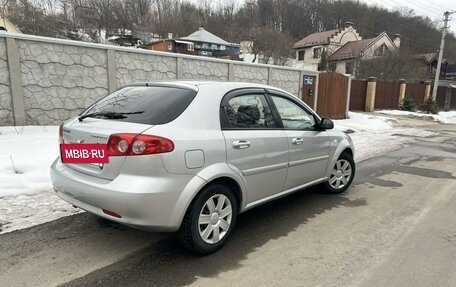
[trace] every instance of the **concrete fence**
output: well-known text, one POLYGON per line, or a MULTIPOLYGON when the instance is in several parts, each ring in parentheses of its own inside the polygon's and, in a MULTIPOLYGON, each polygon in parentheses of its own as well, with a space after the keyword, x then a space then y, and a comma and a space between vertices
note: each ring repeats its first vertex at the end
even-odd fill
POLYGON ((250 82, 268 84, 279 87, 299 97, 304 75, 318 76, 317 72, 270 65, 250 64, 235 61, 223 60, 121 47, 34 36, 0 32, 0 125, 30 125, 57 124, 77 114, 94 102, 127 83, 143 81, 184 79, 189 80, 213 80, 250 82))

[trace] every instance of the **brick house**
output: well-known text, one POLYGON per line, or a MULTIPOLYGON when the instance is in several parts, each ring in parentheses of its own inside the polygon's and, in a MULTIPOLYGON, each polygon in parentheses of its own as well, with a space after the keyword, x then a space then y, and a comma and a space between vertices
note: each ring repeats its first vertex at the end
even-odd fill
POLYGON ((192 42, 180 40, 170 39, 163 39, 165 40, 161 40, 149 43, 141 46, 141 48, 151 50, 157 51, 177 53, 184 54, 195 55, 197 54, 194 47, 194 43, 192 42))

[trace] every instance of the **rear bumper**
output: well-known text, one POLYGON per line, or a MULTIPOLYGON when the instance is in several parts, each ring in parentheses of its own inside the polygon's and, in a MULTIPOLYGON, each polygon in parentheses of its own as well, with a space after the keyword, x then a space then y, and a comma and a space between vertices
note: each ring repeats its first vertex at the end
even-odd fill
POLYGON ((150 231, 176 231, 179 227, 185 211, 177 202, 182 200, 182 193, 188 186, 190 181, 204 181, 192 175, 181 175, 171 174, 167 177, 138 176, 126 174, 120 174, 113 180, 106 180, 87 175, 69 168, 62 164, 58 157, 51 167, 50 173, 55 192, 59 197, 73 205, 104 218, 139 229, 150 231), (103 213, 103 209, 115 212, 122 217, 118 218, 103 213))

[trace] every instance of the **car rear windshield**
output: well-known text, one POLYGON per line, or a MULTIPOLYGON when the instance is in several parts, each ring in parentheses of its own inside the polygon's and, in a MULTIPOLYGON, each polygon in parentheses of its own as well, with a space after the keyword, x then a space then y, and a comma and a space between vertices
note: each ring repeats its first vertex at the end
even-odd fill
POLYGON ((108 118, 120 121, 145 124, 156 125, 165 124, 174 120, 185 110, 194 98, 197 92, 189 89, 173 87, 153 86, 132 86, 125 87, 104 98, 82 113, 81 116, 101 118, 108 118), (105 115, 114 115, 121 115, 113 118, 105 115))

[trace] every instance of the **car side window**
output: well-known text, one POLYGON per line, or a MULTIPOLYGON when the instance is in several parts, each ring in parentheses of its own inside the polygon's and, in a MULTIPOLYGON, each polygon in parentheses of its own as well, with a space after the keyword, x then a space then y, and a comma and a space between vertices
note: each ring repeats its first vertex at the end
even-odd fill
POLYGON ((282 120, 283 125, 285 129, 300 130, 314 130, 315 120, 313 115, 295 103, 285 98, 271 95, 273 101, 282 120))
POLYGON ((241 129, 267 129, 276 127, 270 108, 267 103, 264 95, 258 94, 247 94, 245 95, 241 95, 231 98, 224 107, 225 112, 228 120, 229 126, 228 128, 241 129))

